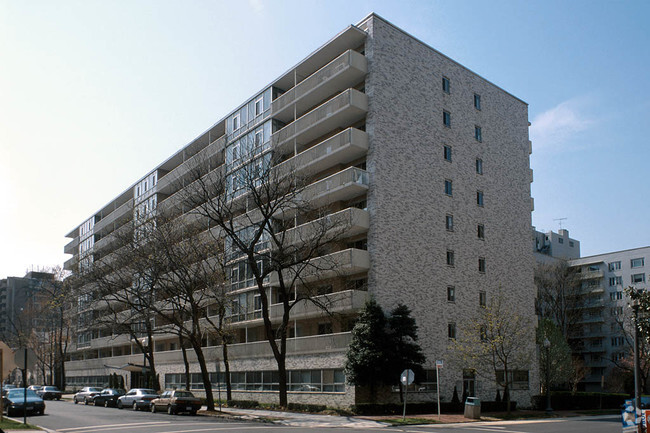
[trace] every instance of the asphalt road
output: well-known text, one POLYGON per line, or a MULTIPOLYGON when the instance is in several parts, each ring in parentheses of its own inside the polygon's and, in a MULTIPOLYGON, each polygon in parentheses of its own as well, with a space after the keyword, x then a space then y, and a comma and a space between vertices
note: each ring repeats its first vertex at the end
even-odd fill
POLYGON ((387 433, 397 432, 404 433, 471 433, 484 432, 507 433, 608 433, 620 431, 620 417, 614 416, 589 417, 528 421, 518 421, 460 424, 439 426, 431 425, 399 427, 369 428, 312 427, 302 426, 297 422, 293 425, 280 425, 258 422, 233 421, 203 416, 171 415, 164 413, 136 412, 132 410, 76 405, 69 401, 47 401, 46 415, 27 418, 29 422, 59 433, 187 433, 198 432, 205 433, 229 432, 256 433, 273 432, 277 433, 287 431, 293 432, 330 433, 343 430, 361 433, 383 431, 387 433))

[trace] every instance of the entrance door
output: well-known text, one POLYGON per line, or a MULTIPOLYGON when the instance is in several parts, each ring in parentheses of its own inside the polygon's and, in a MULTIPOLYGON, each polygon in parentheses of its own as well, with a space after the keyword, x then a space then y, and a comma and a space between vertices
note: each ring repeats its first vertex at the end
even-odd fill
POLYGON ((476 375, 475 370, 471 369, 463 369, 463 395, 471 397, 476 397, 476 375))

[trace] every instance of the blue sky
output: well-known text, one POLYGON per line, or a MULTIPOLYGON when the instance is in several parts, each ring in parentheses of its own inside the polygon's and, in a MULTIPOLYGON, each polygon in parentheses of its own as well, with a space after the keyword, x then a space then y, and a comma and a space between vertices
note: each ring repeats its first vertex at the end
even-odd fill
POLYGON ((70 256, 63 255, 64 235, 178 149, 348 25, 356 23, 373 11, 528 103, 531 124, 534 211, 533 224, 540 230, 558 230, 557 218, 568 218, 562 223, 581 244, 583 256, 650 245, 647 162, 650 154, 645 126, 650 120, 650 103, 645 93, 650 87, 650 33, 644 20, 650 15, 650 1, 262 1, 37 1, 0 0, 0 276, 22 276, 27 269, 60 264, 70 256))

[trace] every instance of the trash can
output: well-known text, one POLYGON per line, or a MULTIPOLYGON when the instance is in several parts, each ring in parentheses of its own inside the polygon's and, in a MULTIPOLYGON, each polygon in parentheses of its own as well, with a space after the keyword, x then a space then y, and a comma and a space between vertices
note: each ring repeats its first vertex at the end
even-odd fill
POLYGON ((464 417, 471 419, 480 419, 481 413, 481 406, 480 399, 476 397, 467 397, 465 404, 464 411, 464 417))

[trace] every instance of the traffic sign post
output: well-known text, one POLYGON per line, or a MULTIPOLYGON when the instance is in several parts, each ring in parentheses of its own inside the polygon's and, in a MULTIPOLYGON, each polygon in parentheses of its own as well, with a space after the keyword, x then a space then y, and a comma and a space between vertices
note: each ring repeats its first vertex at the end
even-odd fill
POLYGON ((23 407, 25 408, 24 413, 24 424, 26 424, 27 390, 27 369, 32 369, 36 362, 36 355, 34 351, 29 348, 25 347, 17 350, 14 355, 14 359, 16 364, 22 371, 23 380, 24 396, 23 407))
POLYGON ((440 421, 441 417, 440 398, 440 383, 439 372, 442 367, 443 369, 443 361, 441 360, 436 360, 436 378, 437 398, 438 420, 440 421))
POLYGON ((403 421, 405 420, 407 397, 408 385, 412 384, 414 380, 414 372, 409 369, 405 369, 401 374, 400 378, 400 382, 405 386, 404 398, 403 417, 403 421))

